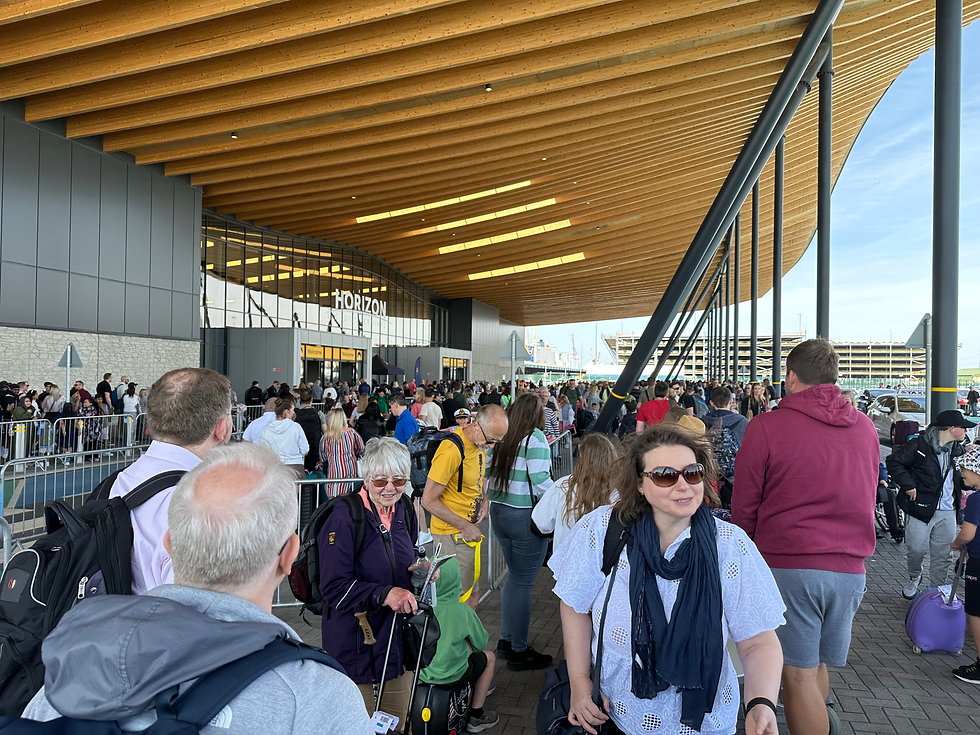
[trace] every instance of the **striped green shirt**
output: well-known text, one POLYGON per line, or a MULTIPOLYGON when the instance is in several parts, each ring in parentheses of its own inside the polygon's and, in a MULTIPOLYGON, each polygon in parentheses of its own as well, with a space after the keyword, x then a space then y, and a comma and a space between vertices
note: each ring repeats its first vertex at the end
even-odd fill
MULTIPOLYGON (((514 464, 510 471, 506 491, 495 490, 492 478, 489 484, 490 489, 488 495, 490 501, 518 508, 531 508, 553 484, 551 476, 551 451, 544 433, 536 428, 530 436, 525 438, 520 444, 514 464), (530 492, 533 487, 533 503, 530 492)), ((487 477, 494 477, 491 466, 492 454, 487 454, 487 477)))

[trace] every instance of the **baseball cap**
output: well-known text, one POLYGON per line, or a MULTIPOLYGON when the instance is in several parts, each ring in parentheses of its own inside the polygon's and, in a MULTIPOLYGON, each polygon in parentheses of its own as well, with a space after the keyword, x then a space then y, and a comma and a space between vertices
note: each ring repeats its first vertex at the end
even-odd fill
POLYGON ((980 448, 974 446, 968 449, 964 454, 955 458, 955 462, 959 470, 970 470, 980 475, 980 448))
POLYGON ((953 409, 940 412, 935 418, 932 423, 933 426, 942 427, 957 427, 967 429, 972 428, 976 425, 967 419, 960 411, 953 409))
POLYGON ((464 408, 459 408, 454 414, 455 419, 463 418, 469 418, 472 414, 468 409, 464 408))

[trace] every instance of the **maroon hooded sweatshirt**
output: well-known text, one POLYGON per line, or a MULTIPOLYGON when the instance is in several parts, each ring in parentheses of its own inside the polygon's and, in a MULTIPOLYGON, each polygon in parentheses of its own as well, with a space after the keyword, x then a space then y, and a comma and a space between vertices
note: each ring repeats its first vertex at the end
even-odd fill
POLYGON ((864 560, 875 550, 874 512, 880 455, 877 433, 869 418, 855 409, 842 395, 837 385, 821 384, 782 398, 778 410, 756 416, 749 422, 736 461, 731 520, 747 532, 771 568, 808 569, 865 574, 864 560))

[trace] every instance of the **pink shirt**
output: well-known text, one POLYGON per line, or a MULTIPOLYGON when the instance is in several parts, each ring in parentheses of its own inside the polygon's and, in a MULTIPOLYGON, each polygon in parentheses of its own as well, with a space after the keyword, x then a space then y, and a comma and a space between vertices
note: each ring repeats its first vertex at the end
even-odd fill
MULTIPOLYGON (((169 527, 167 515, 173 488, 158 494, 131 513, 134 539, 132 559, 133 594, 142 594, 157 586, 174 582, 171 560, 163 545, 163 537, 169 527)), ((183 447, 159 441, 153 441, 144 455, 118 475, 110 492, 110 497, 123 496, 151 477, 167 471, 178 470, 191 470, 201 462, 200 458, 183 447)))

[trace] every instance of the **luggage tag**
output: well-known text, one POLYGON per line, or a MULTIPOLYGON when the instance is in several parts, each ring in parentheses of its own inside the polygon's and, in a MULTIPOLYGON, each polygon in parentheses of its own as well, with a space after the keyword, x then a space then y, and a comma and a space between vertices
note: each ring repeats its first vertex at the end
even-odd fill
POLYGON ((386 735, 390 732, 394 732, 399 722, 399 718, 381 711, 376 711, 372 716, 372 724, 374 731, 377 735, 386 735))

